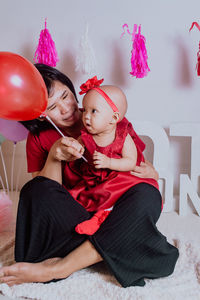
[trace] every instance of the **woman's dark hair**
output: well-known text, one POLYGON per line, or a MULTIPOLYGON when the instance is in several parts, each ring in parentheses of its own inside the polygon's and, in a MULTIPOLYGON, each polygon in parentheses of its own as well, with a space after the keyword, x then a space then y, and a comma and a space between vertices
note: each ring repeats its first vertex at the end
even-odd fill
MULTIPOLYGON (((35 66, 42 76, 44 81, 47 88, 48 96, 52 96, 51 95, 53 91, 55 81, 58 81, 62 83, 68 87, 74 95, 77 102, 79 102, 78 101, 75 90, 73 84, 69 78, 64 74, 55 68, 52 67, 44 64, 37 64, 33 65, 35 66)), ((37 120, 39 119, 33 119, 35 120, 26 121, 22 121, 19 123, 22 123, 31 133, 39 135, 40 132, 46 130, 50 128, 52 128, 52 126, 49 122, 44 119, 43 121, 37 120)))

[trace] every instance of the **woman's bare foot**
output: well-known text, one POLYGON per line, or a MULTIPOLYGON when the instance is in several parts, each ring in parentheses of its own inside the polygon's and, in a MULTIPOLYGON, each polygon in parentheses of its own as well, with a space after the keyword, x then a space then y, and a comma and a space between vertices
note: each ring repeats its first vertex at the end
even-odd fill
POLYGON ((73 273, 88 266, 92 265, 99 262, 103 260, 100 255, 88 239, 86 241, 76 248, 66 256, 63 258, 51 258, 39 263, 17 263, 13 265, 6 267, 0 268, 0 283, 5 283, 11 286, 17 284, 25 283, 30 282, 45 282, 49 281, 53 279, 60 279, 65 278, 69 276, 73 273))
POLYGON ((10 286, 17 284, 19 284, 31 282, 46 282, 51 280, 54 279, 54 265, 61 259, 59 258, 51 258, 39 263, 17 263, 10 266, 7 266, 0 268, 0 283, 5 283, 9 285, 10 286))

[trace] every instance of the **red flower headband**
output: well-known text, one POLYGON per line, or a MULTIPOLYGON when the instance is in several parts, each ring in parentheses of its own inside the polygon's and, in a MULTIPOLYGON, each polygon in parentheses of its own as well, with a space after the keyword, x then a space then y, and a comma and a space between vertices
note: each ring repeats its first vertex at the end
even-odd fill
POLYGON ((102 95, 107 102, 110 106, 114 112, 119 112, 119 111, 117 107, 107 94, 101 89, 99 87, 104 80, 105 79, 102 79, 98 80, 96 75, 92 78, 87 80, 85 84, 84 82, 80 87, 81 91, 78 93, 81 95, 86 93, 90 90, 94 89, 95 90, 102 95))
POLYGON ((99 80, 98 81, 97 76, 92 77, 94 78, 89 79, 84 83, 80 86, 81 91, 78 93, 81 95, 86 93, 90 90, 96 87, 99 87, 104 80, 105 79, 101 79, 99 80))

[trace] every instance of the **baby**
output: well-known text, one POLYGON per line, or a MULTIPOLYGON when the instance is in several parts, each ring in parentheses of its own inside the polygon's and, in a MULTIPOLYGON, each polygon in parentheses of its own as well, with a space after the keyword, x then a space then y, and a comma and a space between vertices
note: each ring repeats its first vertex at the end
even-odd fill
MULTIPOLYGON (((116 135, 117 123, 124 118, 124 116, 127 110, 127 102, 126 97, 122 91, 119 87, 105 85, 100 88, 94 88, 90 90, 86 94, 83 99, 83 116, 82 120, 85 127, 89 134, 91 134, 96 144, 101 147, 106 147, 114 142, 116 135), (103 95, 104 99, 101 99, 103 95)), ((136 165, 137 159, 137 150, 134 142, 129 133, 127 131, 124 141, 122 140, 119 142, 123 143, 121 158, 114 158, 107 156, 100 152, 95 151, 93 156, 95 168, 108 168, 112 170, 121 171, 130 171, 134 169, 136 165)), ((82 142, 81 137, 80 137, 79 141, 82 142)))
MULTIPOLYGON (((133 130, 132 126, 124 116, 127 110, 127 103, 126 96, 119 87, 108 85, 100 86, 103 80, 98 80, 94 77, 81 86, 81 90, 80 94, 86 93, 83 99, 83 115, 82 119, 85 127, 82 131, 78 140, 85 148, 84 156, 88 159, 88 163, 79 160, 70 163, 70 170, 74 173, 72 187, 69 191, 76 200, 81 204, 90 212, 95 212, 91 219, 78 224, 75 229, 79 234, 93 235, 111 211, 114 204, 128 189, 137 184, 144 182, 151 184, 158 188, 157 180, 149 178, 141 178, 131 175, 130 171, 132 170, 144 160, 142 152, 145 148, 144 144, 133 130)), ((69 174, 71 179, 73 177, 69 174)))

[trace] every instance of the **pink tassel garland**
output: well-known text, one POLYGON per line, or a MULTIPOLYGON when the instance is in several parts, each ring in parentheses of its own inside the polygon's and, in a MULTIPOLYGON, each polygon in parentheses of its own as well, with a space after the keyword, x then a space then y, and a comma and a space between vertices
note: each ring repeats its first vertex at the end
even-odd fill
POLYGON ((144 36, 142 35, 141 34, 141 24, 138 28, 138 33, 136 33, 137 31, 137 24, 134 24, 134 29, 132 34, 130 32, 127 24, 124 24, 123 27, 124 32, 122 33, 121 38, 125 33, 125 26, 127 29, 128 34, 132 35, 133 46, 132 49, 131 54, 131 66, 132 70, 130 73, 134 77, 138 78, 142 78, 146 76, 150 70, 148 66, 147 59, 148 59, 147 52, 145 44, 146 40, 144 36))
POLYGON ((34 56, 34 60, 36 63, 40 63, 48 65, 54 67, 56 67, 56 63, 59 61, 56 49, 55 44, 51 37, 51 36, 47 28, 46 27, 46 18, 45 21, 45 29, 42 30, 40 34, 39 42, 34 56))

